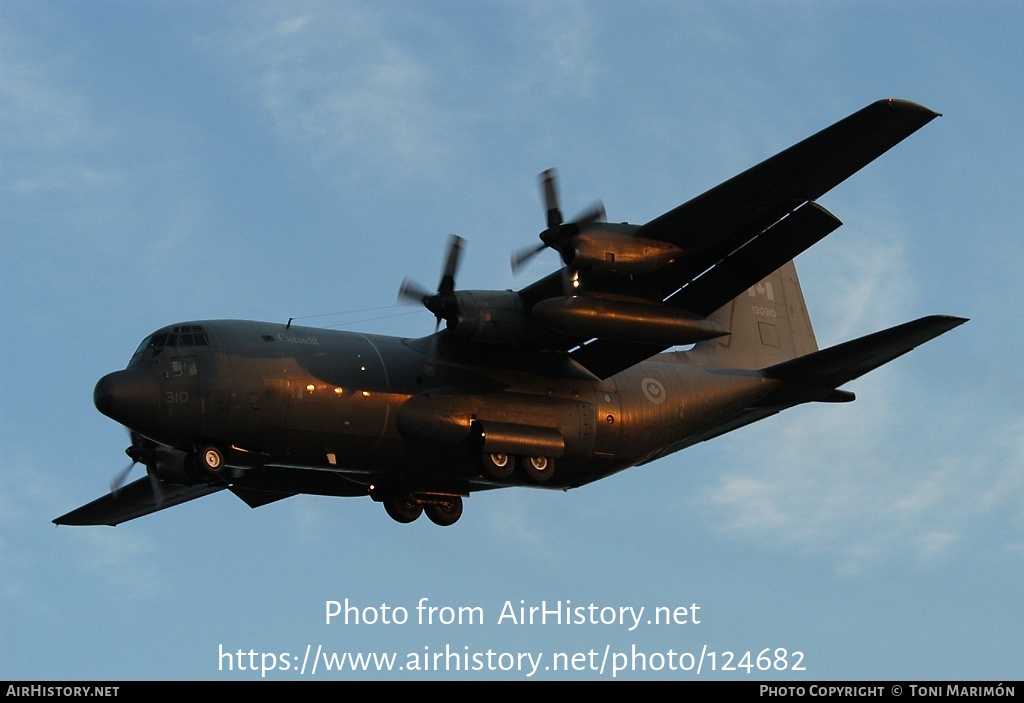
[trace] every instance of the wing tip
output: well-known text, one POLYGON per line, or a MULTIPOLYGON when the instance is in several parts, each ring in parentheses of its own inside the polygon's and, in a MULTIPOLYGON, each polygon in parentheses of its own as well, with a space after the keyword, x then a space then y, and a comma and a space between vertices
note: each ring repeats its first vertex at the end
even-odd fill
POLYGON ((948 331, 963 324, 970 321, 970 318, 961 317, 947 314, 941 314, 924 317, 924 320, 932 321, 939 325, 945 327, 948 331))
POLYGON ((941 117, 942 113, 937 112, 919 103, 909 100, 890 97, 876 102, 876 105, 886 106, 890 108, 894 108, 907 113, 916 113, 925 117, 929 120, 937 117, 941 117))

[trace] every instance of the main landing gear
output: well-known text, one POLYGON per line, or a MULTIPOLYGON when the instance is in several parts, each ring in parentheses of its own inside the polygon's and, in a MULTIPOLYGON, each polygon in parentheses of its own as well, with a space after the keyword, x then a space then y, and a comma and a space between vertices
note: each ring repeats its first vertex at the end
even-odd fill
POLYGON ((455 495, 414 494, 398 492, 386 494, 377 500, 382 502, 388 515, 397 522, 406 524, 417 520, 424 511, 430 521, 440 526, 449 526, 458 521, 463 512, 463 501, 461 496, 455 495))
POLYGON ((522 466, 524 471, 529 478, 536 483, 543 483, 548 481, 554 473, 554 460, 548 457, 524 457, 522 460, 522 466))
POLYGON ((482 472, 486 477, 501 481, 509 478, 518 466, 529 481, 538 484, 543 484, 550 480, 554 472, 554 459, 542 456, 518 456, 502 453, 485 453, 481 456, 481 464, 482 472))

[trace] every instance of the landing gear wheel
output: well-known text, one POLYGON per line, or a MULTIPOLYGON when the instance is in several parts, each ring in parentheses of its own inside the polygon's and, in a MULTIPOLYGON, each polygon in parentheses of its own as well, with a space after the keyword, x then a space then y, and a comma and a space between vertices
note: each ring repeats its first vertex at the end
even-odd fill
POLYGON ((515 466, 515 462, 512 456, 504 453, 484 453, 482 457, 483 472, 488 477, 496 479, 506 479, 513 473, 515 466))
POLYGON ((434 523, 440 526, 448 526, 454 524, 461 517, 463 510, 463 502, 460 496, 454 496, 442 503, 434 504, 430 504, 425 507, 425 511, 428 518, 434 523))
POLYGON ((382 501, 388 515, 397 522, 405 524, 415 521, 423 512, 423 506, 407 495, 403 494, 399 494, 389 497, 382 501))
POLYGON ((199 448, 196 455, 196 464, 204 473, 214 476, 219 476, 224 470, 226 466, 224 452, 217 447, 212 445, 207 445, 199 448))
POLYGON ((548 481, 554 473, 554 460, 548 457, 539 456, 537 457, 524 457, 522 463, 524 471, 529 478, 536 483, 543 483, 548 481))

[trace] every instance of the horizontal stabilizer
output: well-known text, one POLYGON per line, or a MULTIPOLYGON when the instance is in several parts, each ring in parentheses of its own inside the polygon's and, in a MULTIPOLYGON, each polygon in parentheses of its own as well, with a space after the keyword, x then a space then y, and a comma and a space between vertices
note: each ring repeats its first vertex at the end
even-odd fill
POLYGON ((834 389, 877 368, 967 321, 960 317, 937 315, 922 318, 772 366, 764 370, 766 376, 784 381, 813 387, 834 389))
POLYGON ((182 486, 159 482, 160 498, 155 498, 153 484, 149 478, 141 478, 119 489, 116 496, 112 493, 104 496, 53 520, 56 525, 107 525, 112 526, 214 493, 226 487, 224 484, 199 484, 192 486, 182 486))

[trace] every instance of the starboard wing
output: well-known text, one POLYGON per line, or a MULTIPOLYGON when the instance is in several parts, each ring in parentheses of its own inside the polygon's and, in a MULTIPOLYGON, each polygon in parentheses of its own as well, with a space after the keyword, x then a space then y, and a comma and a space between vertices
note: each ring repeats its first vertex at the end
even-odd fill
MULTIPOLYGON (((651 273, 627 277, 594 277, 587 280, 588 290, 601 295, 640 299, 706 316, 836 229, 842 223, 813 201, 939 115, 935 112, 911 101, 888 99, 874 103, 636 229, 635 236, 675 244, 683 252, 674 263, 651 273)), ((568 336, 546 339, 554 349, 570 350, 573 359, 598 377, 606 378, 666 349, 666 345, 597 338, 588 340, 568 336)), ((528 306, 563 293, 562 273, 555 272, 519 292, 528 306)))

